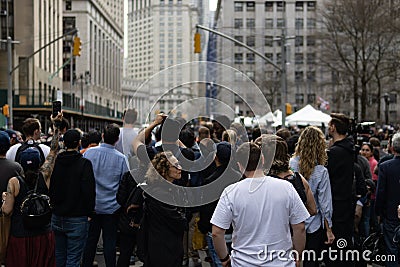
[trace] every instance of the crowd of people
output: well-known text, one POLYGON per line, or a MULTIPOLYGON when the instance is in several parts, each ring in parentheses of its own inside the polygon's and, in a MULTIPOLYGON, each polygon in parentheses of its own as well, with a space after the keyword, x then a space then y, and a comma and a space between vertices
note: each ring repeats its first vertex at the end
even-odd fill
POLYGON ((101 235, 106 267, 126 267, 138 258, 147 267, 159 267, 202 266, 198 250, 205 249, 210 266, 319 266, 323 261, 326 266, 367 266, 367 260, 343 257, 333 258, 322 252, 328 249, 338 251, 363 250, 362 242, 374 233, 382 233, 387 255, 394 256, 385 266, 398 266, 399 248, 393 239, 400 224, 398 213, 400 202, 400 133, 386 136, 379 132, 363 137, 366 142, 359 143, 349 131, 352 121, 344 114, 332 113, 327 129, 311 126, 304 127, 295 131, 283 128, 274 133, 260 128, 247 129, 239 123, 233 123, 224 115, 196 124, 161 113, 146 128, 140 129, 135 128, 137 113, 134 109, 126 109, 123 118, 124 125, 108 124, 100 131, 95 129, 85 133, 78 129, 71 129, 62 113, 52 117, 52 138, 41 139, 42 133, 40 120, 32 118, 25 119, 21 132, 11 130, 0 131, 0 189, 2 193, 0 244, 0 262, 7 267, 25 267, 31 266, 52 267, 93 266, 101 235), (32 192, 49 196, 52 212, 50 220, 35 228, 27 226, 22 206, 32 192), (316 258, 302 257, 304 251, 314 251, 316 258), (380 145, 387 141, 386 149, 380 145))

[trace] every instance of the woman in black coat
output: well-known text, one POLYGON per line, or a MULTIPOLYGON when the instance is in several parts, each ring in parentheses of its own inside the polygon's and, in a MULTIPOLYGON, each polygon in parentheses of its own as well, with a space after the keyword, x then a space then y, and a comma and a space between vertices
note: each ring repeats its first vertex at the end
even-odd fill
POLYGON ((153 160, 146 175, 148 187, 145 194, 145 215, 141 225, 140 236, 140 241, 143 246, 140 250, 144 255, 144 267, 181 267, 183 258, 183 236, 186 224, 186 220, 184 214, 179 208, 162 201, 171 198, 171 192, 165 189, 165 181, 170 183, 181 178, 181 167, 178 161, 170 151, 158 153, 153 160))

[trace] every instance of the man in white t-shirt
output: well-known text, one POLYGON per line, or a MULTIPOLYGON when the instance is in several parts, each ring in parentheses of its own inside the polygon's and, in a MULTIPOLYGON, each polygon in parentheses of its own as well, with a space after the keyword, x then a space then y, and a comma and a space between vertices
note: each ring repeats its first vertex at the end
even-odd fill
MULTIPOLYGON (((25 142, 35 142, 40 139, 41 131, 41 124, 39 120, 35 118, 29 118, 24 121, 22 128, 22 130, 25 136, 26 137, 25 142)), ((6 157, 7 159, 15 161, 16 154, 18 149, 21 145, 22 144, 18 143, 14 145, 10 147, 10 148, 7 152, 6 157)), ((50 151, 49 147, 43 144, 39 144, 39 146, 43 153, 44 158, 46 158, 50 151)))
POLYGON ((262 167, 263 161, 261 150, 256 144, 247 142, 243 144, 237 149, 236 157, 240 170, 247 178, 226 188, 222 194, 211 220, 213 225, 212 232, 215 248, 223 266, 240 266, 244 267, 259 266, 275 266, 283 267, 296 265, 295 260, 303 251, 306 237, 304 221, 308 218, 309 214, 293 186, 289 182, 264 175, 262 167), (232 254, 229 255, 224 238, 225 230, 229 228, 230 224, 233 224, 232 245, 232 254), (290 226, 293 230, 293 237, 291 237, 290 226))
POLYGON ((120 128, 120 134, 119 139, 115 146, 116 149, 120 152, 126 155, 128 158, 133 156, 132 145, 131 145, 133 141, 136 137, 138 133, 137 132, 134 128, 134 125, 137 119, 137 111, 134 109, 125 109, 124 113, 122 118, 124 123, 123 128, 120 128))

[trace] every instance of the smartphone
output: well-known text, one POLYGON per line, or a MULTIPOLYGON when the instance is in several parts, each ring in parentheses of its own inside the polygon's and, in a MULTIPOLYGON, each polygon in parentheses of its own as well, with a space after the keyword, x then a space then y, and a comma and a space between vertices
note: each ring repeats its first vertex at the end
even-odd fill
POLYGON ((52 114, 53 118, 57 116, 59 111, 60 113, 61 111, 61 101, 53 101, 52 104, 52 114))

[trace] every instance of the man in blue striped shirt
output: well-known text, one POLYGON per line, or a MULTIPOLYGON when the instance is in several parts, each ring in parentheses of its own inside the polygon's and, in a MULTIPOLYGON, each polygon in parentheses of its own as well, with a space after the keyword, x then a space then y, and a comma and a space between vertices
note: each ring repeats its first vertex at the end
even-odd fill
POLYGON ((85 152, 84 157, 91 160, 93 167, 96 184, 96 203, 95 208, 96 214, 92 219, 89 230, 88 238, 83 258, 83 267, 92 266, 95 255, 97 243, 102 229, 103 235, 103 241, 105 262, 107 267, 115 267, 116 263, 116 243, 117 235, 118 215, 116 214, 120 207, 116 200, 116 195, 120 181, 124 173, 128 171, 126 159, 124 155, 115 149, 115 145, 119 138, 120 131, 118 125, 114 124, 110 124, 105 127, 102 135, 103 141, 100 146, 91 148, 85 152))

